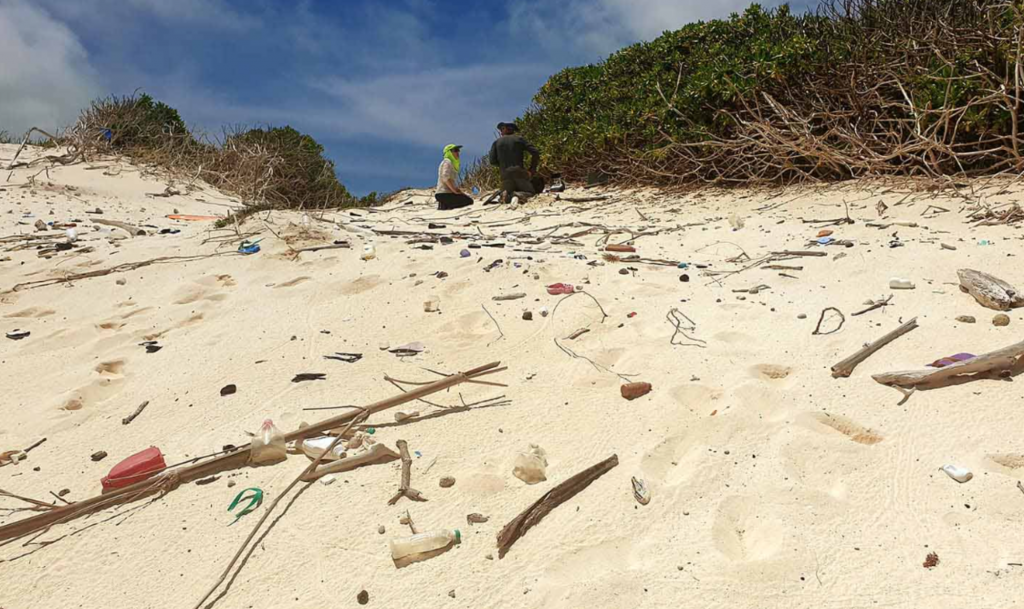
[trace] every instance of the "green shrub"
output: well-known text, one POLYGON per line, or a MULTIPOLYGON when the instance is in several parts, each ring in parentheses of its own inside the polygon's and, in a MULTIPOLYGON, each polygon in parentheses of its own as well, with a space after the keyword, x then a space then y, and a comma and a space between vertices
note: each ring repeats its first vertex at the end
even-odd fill
POLYGON ((536 94, 533 105, 519 120, 520 129, 542 149, 546 166, 575 179, 597 169, 619 179, 660 183, 789 181, 795 179, 843 179, 854 175, 901 174, 988 173, 1014 167, 1024 170, 1011 139, 1013 128, 1012 98, 997 92, 1014 90, 1013 68, 1020 56, 1012 41, 1024 22, 1019 4, 993 0, 839 0, 822 4, 815 14, 793 14, 786 5, 769 11, 756 4, 726 20, 692 23, 651 41, 628 46, 598 64, 569 68, 553 76, 536 94))

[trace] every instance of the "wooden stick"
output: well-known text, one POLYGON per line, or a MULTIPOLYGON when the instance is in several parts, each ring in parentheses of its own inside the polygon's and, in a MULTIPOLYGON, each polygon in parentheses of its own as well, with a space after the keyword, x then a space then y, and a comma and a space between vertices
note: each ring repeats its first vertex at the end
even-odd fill
POLYGON ((143 229, 122 221, 99 219, 90 219, 95 224, 97 224, 119 228, 129 233, 130 237, 143 236, 147 236, 148 233, 143 229))
POLYGON ((23 452, 27 453, 47 441, 47 438, 43 438, 34 443, 23 451, 23 452))
POLYGON ((941 386, 942 383, 964 375, 975 375, 982 373, 1014 371, 1024 354, 1024 341, 1004 348, 941 368, 928 368, 921 370, 893 372, 878 374, 871 376, 875 381, 883 385, 907 388, 921 386, 941 386))
POLYGON ((57 138, 50 134, 36 127, 31 127, 26 133, 20 146, 11 160, 6 170, 12 170, 18 157, 26 146, 33 132, 37 132, 46 136, 55 141, 57 138))
POLYGON ((591 331, 589 328, 580 328, 572 333, 566 338, 569 340, 574 340, 580 336, 591 331))
POLYGON ((802 266, 797 266, 779 265, 772 264, 761 267, 767 270, 784 270, 801 271, 805 268, 802 266))
POLYGON ((121 420, 123 425, 127 425, 131 423, 137 416, 139 416, 148 405, 149 401, 147 400, 140 404, 134 412, 130 415, 121 420))
POLYGON ((583 490, 594 481, 618 465, 618 457, 614 453, 611 457, 571 477, 549 491, 502 528, 498 536, 499 559, 503 558, 513 544, 531 528, 537 524, 551 511, 583 490))
MULTIPOLYGON (((148 479, 66 506, 62 506, 47 513, 0 526, 0 542, 21 537, 60 522, 69 521, 101 509, 122 503, 131 502, 160 492, 166 485, 162 484, 166 478, 177 484, 186 483, 228 470, 246 466, 251 448, 247 446, 204 462, 167 471, 159 480, 148 479)), ((389 398, 355 411, 342 414, 286 434, 286 441, 300 440, 346 425, 362 415, 364 410, 370 415, 418 399, 463 383, 482 374, 503 371, 498 361, 465 372, 455 374, 432 383, 389 398)))
POLYGON ((312 246, 295 250, 294 253, 297 254, 305 252, 312 252, 324 250, 339 249, 350 249, 351 245, 346 242, 341 244, 336 244, 317 246, 312 246))
POLYGON ((868 307, 862 310, 852 313, 852 316, 858 316, 879 308, 884 307, 889 305, 893 295, 889 295, 886 299, 874 302, 868 307))
POLYGON ((849 377, 856 366, 865 360, 881 348, 903 335, 918 327, 915 317, 873 342, 864 346, 858 351, 834 365, 831 369, 833 378, 845 377, 849 377))
POLYGON ((782 256, 805 257, 826 257, 828 252, 816 251, 797 251, 783 250, 785 251, 772 252, 772 256, 782 256))
POLYGON ((411 459, 406 440, 398 440, 397 445, 401 453, 402 469, 400 488, 398 492, 388 501, 388 505, 393 505, 397 503, 400 498, 404 496, 414 501, 427 501, 428 499, 417 490, 411 487, 411 459))

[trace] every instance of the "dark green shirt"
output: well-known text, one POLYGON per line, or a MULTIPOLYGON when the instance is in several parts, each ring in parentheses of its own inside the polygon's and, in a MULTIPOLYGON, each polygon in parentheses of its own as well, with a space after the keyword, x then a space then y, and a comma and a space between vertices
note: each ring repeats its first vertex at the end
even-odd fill
POLYGON ((492 145, 489 155, 490 165, 499 166, 503 171, 511 167, 525 167, 524 160, 524 153, 529 152, 531 156, 530 172, 535 172, 538 168, 540 157, 540 151, 519 134, 500 136, 492 145))

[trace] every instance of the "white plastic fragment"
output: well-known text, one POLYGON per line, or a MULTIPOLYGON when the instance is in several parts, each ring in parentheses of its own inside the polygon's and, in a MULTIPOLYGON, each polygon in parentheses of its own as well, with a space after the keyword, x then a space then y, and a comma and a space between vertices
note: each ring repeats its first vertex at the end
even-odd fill
POLYGON ((973 478, 973 473, 965 468, 952 465, 946 465, 941 468, 949 477, 960 483, 965 483, 973 478))

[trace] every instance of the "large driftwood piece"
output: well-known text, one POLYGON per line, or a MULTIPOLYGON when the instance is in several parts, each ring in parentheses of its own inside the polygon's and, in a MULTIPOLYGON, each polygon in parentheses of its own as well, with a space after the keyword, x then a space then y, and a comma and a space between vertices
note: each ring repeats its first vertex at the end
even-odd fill
POLYGON ((385 463, 398 459, 399 455, 384 445, 379 443, 371 446, 369 450, 337 460, 304 474, 300 479, 305 482, 314 481, 328 474, 345 472, 370 463, 385 463))
POLYGON ((923 386, 936 386, 944 382, 960 376, 994 372, 998 373, 1014 371, 1024 354, 1024 341, 1007 347, 941 368, 928 368, 920 370, 893 372, 878 374, 872 376, 878 383, 889 386, 908 388, 923 386))
POLYGON ((404 496, 414 501, 427 501, 427 498, 422 495, 419 491, 411 487, 411 466, 412 462, 407 443, 405 440, 398 440, 397 445, 401 453, 402 467, 400 490, 389 500, 388 505, 394 505, 400 498, 404 496))
POLYGON ((989 274, 970 269, 959 269, 958 273, 961 291, 968 293, 981 305, 991 309, 1003 311, 1024 306, 1024 296, 1013 286, 989 274))
POLYGON ((594 481, 618 465, 617 455, 613 455, 607 459, 573 476, 549 491, 528 508, 503 527, 498 536, 498 543, 499 559, 503 557, 514 543, 531 528, 537 524, 551 511, 583 490, 594 481))
MULTIPOLYGON (((0 526, 0 542, 13 539, 119 504, 133 502, 196 480, 231 469, 241 468, 248 462, 250 448, 246 446, 229 453, 191 465, 166 470, 162 475, 152 478, 68 505, 55 508, 49 512, 0 526)), ((454 374, 362 408, 356 409, 286 434, 286 441, 300 440, 322 434, 328 430, 342 427, 359 417, 366 416, 404 404, 469 381, 475 378, 505 370, 498 361, 463 373, 454 374)))
POLYGON ((141 228, 122 221, 99 219, 91 219, 92 223, 119 228, 127 232, 131 237, 142 236, 147 236, 147 232, 141 228))
POLYGON ((873 342, 863 347, 855 353, 831 367, 833 378, 845 377, 849 377, 855 367, 872 355, 881 348, 903 335, 918 327, 915 317, 873 342))

